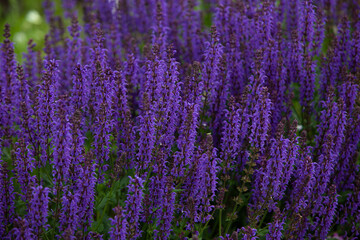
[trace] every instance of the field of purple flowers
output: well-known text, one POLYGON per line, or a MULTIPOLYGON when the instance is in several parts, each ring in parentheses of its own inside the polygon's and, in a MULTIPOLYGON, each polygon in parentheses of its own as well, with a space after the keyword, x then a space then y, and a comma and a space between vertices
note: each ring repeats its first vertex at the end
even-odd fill
POLYGON ((360 3, 355 0, 244 0, 240 1, 226 0, 108 0, 62 0, 62 16, 57 16, 54 1, 45 0, 43 5, 50 32, 46 35, 44 49, 40 50, 31 39, 23 56, 15 56, 10 25, 5 25, 0 50, 0 239, 213 239, 360 239, 360 163, 359 159, 360 121, 360 3))

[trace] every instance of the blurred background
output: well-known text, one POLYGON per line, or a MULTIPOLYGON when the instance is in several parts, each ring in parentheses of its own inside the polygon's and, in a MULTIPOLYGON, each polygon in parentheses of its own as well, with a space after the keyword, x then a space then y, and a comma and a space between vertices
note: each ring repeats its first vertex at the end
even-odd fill
MULTIPOLYGON (((11 39, 14 43, 15 51, 17 58, 20 62, 22 59, 22 53, 26 51, 28 40, 33 39, 36 44, 35 49, 39 49, 43 48, 45 34, 48 32, 48 26, 46 23, 44 16, 44 10, 42 6, 42 0, 0 0, 0 29, 1 34, 0 39, 1 43, 3 40, 3 28, 6 23, 10 24, 11 30, 11 39)), ((57 6, 60 6, 60 0, 53 0, 57 6)), ((57 11, 60 11, 60 7, 56 7, 57 11)))

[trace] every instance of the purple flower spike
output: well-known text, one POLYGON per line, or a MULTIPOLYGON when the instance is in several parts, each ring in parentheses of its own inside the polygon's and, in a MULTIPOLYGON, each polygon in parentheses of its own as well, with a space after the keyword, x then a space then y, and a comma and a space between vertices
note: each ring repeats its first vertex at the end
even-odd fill
POLYGON ((8 225, 12 223, 14 219, 14 215, 15 211, 14 204, 15 199, 14 192, 13 179, 9 177, 9 172, 8 168, 7 163, 2 161, 1 158, 1 153, 2 147, 0 144, 0 201, 0 237, 5 238, 7 234, 6 230, 8 225))
POLYGON ((48 223, 48 219, 49 195, 48 197, 50 190, 49 188, 45 188, 40 185, 41 186, 33 187, 33 191, 32 198, 30 201, 30 207, 29 205, 28 215, 27 220, 28 218, 29 225, 33 230, 34 235, 37 236, 36 240, 40 237, 44 230, 47 230, 49 227, 48 223))
POLYGON ((112 226, 109 231, 110 239, 119 240, 124 240, 128 239, 126 237, 128 233, 127 230, 127 226, 128 224, 126 218, 124 217, 123 210, 122 211, 121 207, 116 207, 114 210, 115 214, 114 218, 110 218, 110 221, 112 226))
POLYGON ((249 138, 251 143, 253 147, 257 148, 261 152, 263 152, 268 135, 268 132, 270 128, 271 101, 268 97, 268 92, 266 87, 262 87, 256 94, 255 99, 255 104, 252 116, 251 133, 249 138))
POLYGON ((128 191, 127 198, 125 202, 126 205, 125 210, 125 214, 128 224, 128 239, 135 239, 142 236, 142 232, 139 228, 139 221, 141 217, 143 206, 143 205, 142 201, 144 197, 143 194, 143 188, 145 181, 141 178, 136 175, 135 176, 134 178, 130 177, 130 181, 128 187, 128 191))
POLYGON ((35 160, 33 156, 33 151, 30 146, 26 143, 24 139, 20 139, 18 143, 17 142, 17 147, 18 147, 15 153, 16 157, 16 171, 17 181, 19 182, 21 190, 23 195, 22 198, 25 199, 29 199, 31 189, 35 182, 35 177, 31 175, 35 167, 35 160))

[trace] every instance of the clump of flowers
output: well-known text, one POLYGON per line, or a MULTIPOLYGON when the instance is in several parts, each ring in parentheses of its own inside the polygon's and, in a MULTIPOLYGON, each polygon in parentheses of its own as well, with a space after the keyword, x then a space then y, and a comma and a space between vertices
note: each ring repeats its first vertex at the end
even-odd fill
POLYGON ((28 51, 15 57, 10 26, 6 24, 0 47, 0 239, 7 239, 310 239, 324 239, 335 234, 349 240, 360 238, 360 163, 358 154, 360 137, 360 4, 355 1, 329 1, 311 0, 277 1, 185 0, 177 1, 155 0, 106 0, 62 1, 63 16, 59 16, 52 1, 44 0, 45 19, 50 27, 42 50, 30 39, 28 51))

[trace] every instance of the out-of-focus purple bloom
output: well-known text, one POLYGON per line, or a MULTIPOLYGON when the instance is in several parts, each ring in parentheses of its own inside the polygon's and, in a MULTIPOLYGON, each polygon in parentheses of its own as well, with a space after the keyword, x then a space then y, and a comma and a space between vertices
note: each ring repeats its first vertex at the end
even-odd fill
POLYGON ((244 240, 254 240, 258 239, 257 234, 257 230, 252 228, 249 226, 245 227, 242 227, 241 230, 242 235, 243 239, 244 240))
MULTIPOLYGON (((343 71, 342 67, 348 68, 349 60, 349 56, 351 48, 350 35, 350 23, 346 16, 344 16, 341 20, 341 21, 338 27, 338 33, 337 40, 335 48, 335 54, 339 57, 340 71, 343 71)), ((342 79, 339 78, 338 81, 342 83, 342 79)), ((344 77, 342 76, 337 76, 340 77, 344 77)))
POLYGON ((77 0, 61 0, 62 4, 65 14, 66 17, 71 17, 75 7, 76 7, 77 0))
POLYGON ((34 40, 29 40, 28 44, 27 53, 24 53, 24 70, 27 81, 28 80, 30 88, 33 89, 38 83, 37 69, 38 67, 36 56, 36 52, 34 49, 36 45, 33 41, 34 40))
POLYGON ((316 19, 314 5, 312 4, 312 0, 308 1, 304 1, 304 3, 300 3, 301 5, 300 9, 301 9, 298 25, 299 36, 302 42, 303 42, 304 50, 308 53, 313 50, 314 46, 314 42, 315 28, 316 19))
POLYGON ((198 3, 192 0, 183 1, 182 8, 181 14, 182 13, 180 22, 182 29, 182 34, 184 53, 184 59, 188 62, 199 61, 201 56, 202 46, 201 37, 199 33, 201 26, 201 19, 200 12, 195 9, 198 3))
POLYGON ((320 52, 321 54, 322 45, 325 38, 325 28, 326 20, 327 20, 324 12, 323 9, 315 7, 315 11, 317 19, 316 20, 315 29, 314 44, 314 48, 313 55, 318 55, 320 52))
POLYGON ((153 20, 154 24, 152 28, 152 44, 156 44, 159 46, 160 54, 164 57, 165 57, 166 49, 168 42, 168 32, 169 32, 167 15, 166 13, 167 9, 167 5, 166 1, 157 0, 156 3, 156 9, 153 20))
POLYGON ((63 76, 66 78, 62 80, 62 85, 63 83, 65 89, 69 89, 71 85, 71 81, 73 73, 77 69, 74 67, 81 63, 81 56, 82 58, 81 52, 82 42, 80 38, 80 35, 81 27, 80 27, 76 16, 72 17, 71 25, 69 28, 70 36, 71 34, 72 39, 67 39, 66 55, 66 59, 67 59, 64 63, 64 72, 63 76))
POLYGON ((214 19, 215 25, 219 33, 221 40, 221 42, 228 43, 230 42, 230 37, 232 29, 234 24, 232 16, 231 1, 221 0, 219 0, 217 6, 216 6, 214 19))

